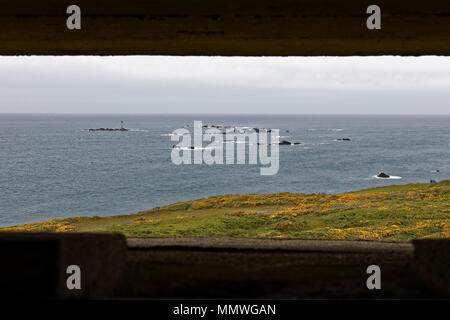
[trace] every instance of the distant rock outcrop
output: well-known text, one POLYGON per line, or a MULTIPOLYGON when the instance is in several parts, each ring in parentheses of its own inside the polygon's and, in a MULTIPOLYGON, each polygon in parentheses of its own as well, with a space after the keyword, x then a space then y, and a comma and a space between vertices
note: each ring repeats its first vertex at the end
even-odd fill
POLYGON ((388 178, 391 177, 387 174, 383 172, 381 172, 376 176, 379 178, 388 178))
POLYGON ((121 127, 119 128, 92 128, 87 130, 91 132, 102 131, 119 131, 124 132, 122 131, 127 131, 131 130, 124 127, 124 123, 125 122, 121 121, 121 127))

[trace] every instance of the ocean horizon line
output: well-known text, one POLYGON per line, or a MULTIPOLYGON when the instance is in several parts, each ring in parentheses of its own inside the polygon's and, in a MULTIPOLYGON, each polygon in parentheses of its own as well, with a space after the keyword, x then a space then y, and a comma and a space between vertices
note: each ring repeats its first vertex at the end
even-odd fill
POLYGON ((251 113, 65 113, 61 112, 55 113, 31 113, 19 112, 21 113, 0 112, 0 116, 5 115, 15 115, 19 116, 24 115, 35 115, 39 116, 48 115, 61 115, 88 116, 142 116, 140 115, 149 116, 194 116, 198 115, 213 116, 315 116, 319 117, 324 116, 333 116, 337 117, 354 116, 375 116, 400 117, 408 116, 412 117, 431 116, 441 116, 450 117, 450 114, 375 114, 377 113, 369 114, 359 114, 355 113, 343 114, 334 114, 294 113, 257 113, 259 114, 251 113))

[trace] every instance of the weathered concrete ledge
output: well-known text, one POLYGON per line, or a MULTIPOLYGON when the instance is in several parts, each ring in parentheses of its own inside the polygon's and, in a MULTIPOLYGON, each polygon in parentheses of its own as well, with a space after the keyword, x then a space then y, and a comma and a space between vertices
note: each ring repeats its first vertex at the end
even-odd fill
POLYGON ((17 298, 241 298, 416 298, 449 297, 450 240, 419 240, 411 242, 302 240, 294 239, 251 239, 218 237, 140 238, 125 239, 122 235, 106 234, 83 234, 7 233, 1 232, 0 237, 0 252, 2 259, 0 266, 0 297, 17 298), (365 284, 367 276, 366 267, 372 264, 380 265, 382 272, 383 290, 368 291, 365 284), (69 265, 77 265, 81 268, 82 290, 68 290, 66 285, 67 275, 66 270, 69 265))
POLYGON ((51 0, 18 0, 3 6, 0 15, 0 55, 7 55, 200 55, 257 56, 354 55, 450 55, 450 2, 446 0, 430 0, 425 2, 417 0, 379 0, 375 3, 380 6, 382 15, 381 30, 367 30, 366 25, 366 9, 374 1, 362 0, 296 0, 199 0, 189 1, 181 0, 147 1, 134 0, 124 1, 116 0, 76 1, 81 10, 81 30, 67 30, 66 25, 66 9, 69 3, 51 0))
POLYGON ((172 237, 170 238, 127 238, 127 244, 129 248, 170 249, 202 249, 245 250, 280 251, 314 252, 333 253, 333 252, 344 253, 402 253, 406 255, 413 256, 414 248, 412 242, 388 241, 359 241, 337 240, 310 240, 288 239, 266 239, 244 238, 218 237, 172 237))

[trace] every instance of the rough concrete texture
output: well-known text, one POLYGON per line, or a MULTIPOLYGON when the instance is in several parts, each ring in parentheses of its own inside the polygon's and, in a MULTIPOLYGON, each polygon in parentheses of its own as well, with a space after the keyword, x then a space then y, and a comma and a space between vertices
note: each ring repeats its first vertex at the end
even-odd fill
POLYGON ((21 233, 0 233, 0 253, 2 260, 0 267, 0 289, 0 296, 7 297, 74 298, 91 298, 108 296, 120 280, 121 274, 125 266, 127 249, 124 236, 118 235, 76 234, 43 234, 21 233), (66 284, 67 277, 66 270, 69 265, 78 265, 81 270, 81 290, 68 290, 66 284))
POLYGON ((273 245, 271 240, 260 240, 254 243, 257 247, 251 248, 251 243, 243 239, 235 239, 248 244, 233 245, 229 243, 225 245, 200 246, 189 241, 184 242, 188 246, 174 245, 169 243, 165 245, 156 244, 152 246, 129 248, 125 279, 116 291, 116 297, 155 298, 230 298, 234 299, 247 298, 267 299, 274 298, 288 299, 299 298, 303 299, 330 298, 428 298, 440 296, 427 287, 412 269, 412 250, 403 248, 398 251, 392 247, 383 252, 380 247, 373 251, 363 248, 347 250, 351 245, 341 246, 342 251, 338 250, 340 243, 335 246, 330 243, 321 247, 321 241, 310 242, 297 246, 283 242, 273 245), (366 271, 367 267, 374 264, 381 267, 382 290, 368 290, 366 283, 368 275, 366 271), (282 244, 286 244, 286 251, 282 244))
POLYGON ((136 238, 126 239, 120 235, 86 234, 66 234, 0 233, 0 252, 2 259, 0 266, 0 297, 19 298, 294 298, 423 298, 448 297, 449 241, 415 241, 414 246, 409 242, 367 241, 325 241, 286 239, 211 238, 136 238), (72 291, 66 289, 66 267, 73 264, 81 267, 82 291, 72 291), (373 263, 381 267, 382 290, 367 290, 367 267, 373 263))
POLYGON ((340 252, 369 253, 384 252, 382 253, 396 252, 412 256, 413 252, 413 245, 409 242, 401 242, 397 241, 393 242, 385 241, 355 241, 317 240, 281 239, 260 239, 242 238, 220 237, 174 237, 172 238, 127 238, 127 243, 130 248, 186 248, 209 249, 217 249, 264 250, 300 251, 307 252, 340 252))
POLYGON ((56 0, 17 0, 3 5, 0 14, 0 55, 42 54, 49 55, 121 55, 125 54, 174 55, 276 56, 297 55, 381 55, 388 54, 411 55, 450 55, 450 2, 446 0, 430 0, 425 2, 417 0, 380 0, 375 3, 382 8, 382 30, 367 30, 366 25, 366 9, 374 1, 362 0, 207 0, 159 0, 149 1, 137 0, 123 1, 117 0, 77 1, 82 13, 82 30, 71 31, 66 28, 66 7, 72 3, 56 0))
POLYGON ((445 296, 450 297, 450 240, 418 240, 413 241, 415 249, 414 254, 415 268, 427 284, 433 289, 442 292, 445 296))

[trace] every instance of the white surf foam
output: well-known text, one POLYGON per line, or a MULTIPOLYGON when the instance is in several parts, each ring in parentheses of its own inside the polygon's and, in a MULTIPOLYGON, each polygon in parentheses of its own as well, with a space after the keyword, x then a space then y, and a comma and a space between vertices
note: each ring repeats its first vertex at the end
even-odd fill
POLYGON ((373 178, 387 180, 395 180, 402 179, 402 177, 398 176, 389 176, 389 178, 377 177, 379 176, 376 175, 372 176, 373 178))
MULTIPOLYGON (((164 133, 166 134, 161 134, 161 136, 182 136, 182 135, 171 133, 164 133)), ((187 132, 186 134, 182 134, 184 135, 188 135, 187 132)), ((147 130, 146 132, 148 132, 147 130)))
POLYGON ((141 129, 129 129, 129 131, 134 132, 149 132, 149 130, 141 129))

